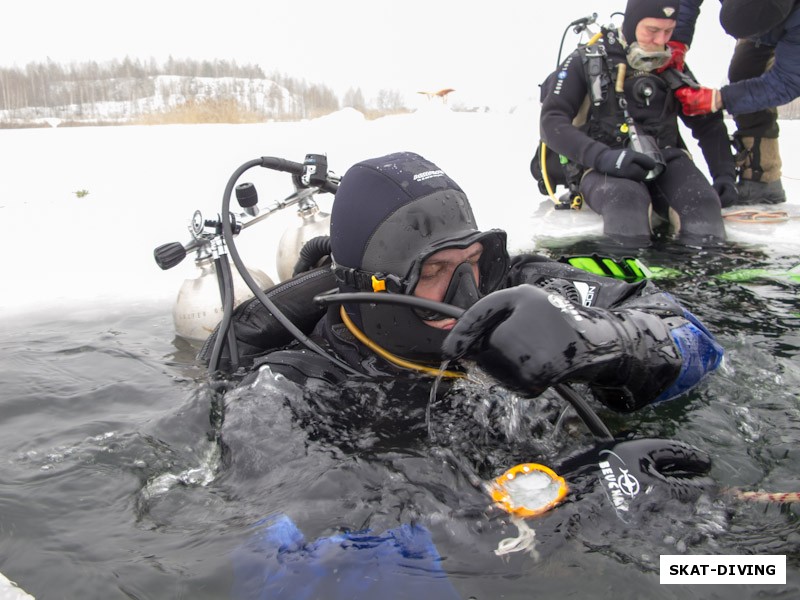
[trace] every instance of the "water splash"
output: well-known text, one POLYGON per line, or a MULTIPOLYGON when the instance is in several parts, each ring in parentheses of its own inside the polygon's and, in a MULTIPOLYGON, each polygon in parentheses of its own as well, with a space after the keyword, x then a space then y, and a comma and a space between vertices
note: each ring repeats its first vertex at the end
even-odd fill
POLYGON ((206 486, 213 482, 220 465, 221 452, 217 443, 209 442, 198 466, 185 469, 177 473, 163 473, 151 479, 141 491, 142 499, 146 501, 151 501, 164 495, 177 486, 206 486))

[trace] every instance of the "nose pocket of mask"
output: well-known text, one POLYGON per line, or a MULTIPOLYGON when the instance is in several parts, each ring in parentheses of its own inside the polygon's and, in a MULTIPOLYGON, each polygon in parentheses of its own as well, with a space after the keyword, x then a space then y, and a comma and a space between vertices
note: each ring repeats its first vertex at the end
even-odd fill
MULTIPOLYGON (((473 270, 473 265, 467 262, 462 262, 454 271, 442 302, 461 308, 466 309, 476 303, 480 296, 473 270)), ((435 312, 422 309, 414 309, 417 315, 424 320, 440 320, 448 317, 435 312)))

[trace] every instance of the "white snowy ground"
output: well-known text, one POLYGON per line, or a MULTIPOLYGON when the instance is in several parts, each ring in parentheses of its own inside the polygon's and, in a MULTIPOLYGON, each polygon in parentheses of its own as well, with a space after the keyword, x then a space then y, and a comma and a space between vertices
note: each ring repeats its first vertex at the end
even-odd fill
MULTIPOLYGON (((137 126, 0 130, 0 220, 4 225, 4 258, 0 315, 6 317, 42 308, 80 310, 103 304, 122 304, 156 300, 171 303, 182 281, 197 274, 190 258, 170 271, 161 271, 153 261, 152 249, 165 242, 190 240, 186 227, 196 208, 211 216, 217 214, 228 177, 239 165, 259 156, 277 156, 300 162, 306 153, 326 153, 332 170, 341 175, 358 160, 402 150, 418 152, 448 172, 468 193, 481 228, 499 227, 508 230, 511 249, 532 248, 541 238, 595 234, 601 232, 601 219, 586 208, 579 213, 552 210, 550 201, 539 193, 527 167, 538 139, 538 105, 523 106, 512 113, 454 113, 440 102, 432 102, 413 113, 368 121, 351 108, 311 121, 246 125, 137 126)), ((279 235, 297 219, 292 208, 244 231, 237 241, 243 259, 277 279, 274 260, 279 235)), ((800 245, 800 218, 788 223, 766 226, 731 226, 728 233, 733 240, 790 247, 800 245)), ((788 207, 800 214, 800 168, 792 158, 798 155, 800 122, 783 120, 781 140, 788 207)), ((255 182, 262 206, 286 196, 293 191, 289 175, 255 169, 239 180, 255 182)), ((331 195, 318 195, 323 210, 329 210, 331 195)))

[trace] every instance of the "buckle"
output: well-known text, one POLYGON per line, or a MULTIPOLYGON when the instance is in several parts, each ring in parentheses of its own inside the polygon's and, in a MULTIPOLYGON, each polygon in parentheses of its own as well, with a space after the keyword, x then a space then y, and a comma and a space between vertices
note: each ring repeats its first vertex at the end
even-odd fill
POLYGON ((393 274, 375 273, 371 273, 352 268, 339 266, 338 265, 333 268, 333 272, 335 277, 339 283, 364 291, 381 292, 403 293, 404 287, 404 280, 393 274))

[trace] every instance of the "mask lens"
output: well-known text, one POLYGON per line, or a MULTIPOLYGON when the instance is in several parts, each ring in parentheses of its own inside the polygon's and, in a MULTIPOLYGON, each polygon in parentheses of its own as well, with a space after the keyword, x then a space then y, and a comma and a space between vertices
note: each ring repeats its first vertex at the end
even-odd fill
MULTIPOLYGON (((508 257, 505 247, 505 233, 497 230, 478 234, 446 244, 441 244, 414 263, 408 278, 413 284, 409 285, 405 293, 414 294, 418 287, 421 273, 426 261, 437 252, 450 249, 461 250, 480 242, 482 249, 477 265, 477 278, 476 278, 474 258, 460 263, 453 269, 443 295, 443 303, 466 309, 473 305, 478 299, 500 287, 508 267, 508 257)), ((423 320, 440 320, 448 317, 433 311, 415 308, 414 313, 423 320)))
POLYGON ((492 292, 499 288, 506 274, 508 266, 508 255, 506 249, 506 240, 504 232, 497 232, 497 233, 486 237, 480 241, 485 246, 479 262, 480 282, 480 292, 482 296, 492 292))
MULTIPOLYGON (((466 309, 473 305, 478 300, 480 296, 474 274, 474 268, 472 264, 468 262, 463 262, 455 268, 443 299, 443 303, 461 308, 466 309)), ((415 309, 418 316, 422 319, 427 321, 432 320, 440 320, 448 317, 435 312, 422 309, 415 309)))

